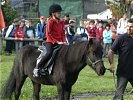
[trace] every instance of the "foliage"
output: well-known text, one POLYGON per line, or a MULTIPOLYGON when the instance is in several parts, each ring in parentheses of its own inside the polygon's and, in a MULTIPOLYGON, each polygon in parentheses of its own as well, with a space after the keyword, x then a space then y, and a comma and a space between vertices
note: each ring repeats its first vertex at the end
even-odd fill
POLYGON ((113 15, 117 20, 121 18, 125 12, 127 12, 129 16, 129 17, 133 14, 132 1, 133 0, 123 0, 120 2, 118 3, 120 4, 116 3, 111 3, 108 5, 110 9, 111 10, 113 15))
POLYGON ((18 17, 18 12, 14 9, 11 7, 7 5, 2 5, 2 7, 4 18, 6 25, 10 25, 12 22, 14 18, 18 17))
POLYGON ((113 15, 117 20, 122 17, 122 16, 126 11, 126 6, 124 5, 110 4, 110 6, 109 6, 111 10, 113 15))

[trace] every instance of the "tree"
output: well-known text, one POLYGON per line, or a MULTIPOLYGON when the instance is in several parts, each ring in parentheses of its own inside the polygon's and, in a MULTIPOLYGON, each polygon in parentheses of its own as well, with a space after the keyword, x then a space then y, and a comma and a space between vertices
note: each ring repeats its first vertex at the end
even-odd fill
POLYGON ((126 12, 125 5, 120 5, 114 4, 110 4, 109 7, 112 12, 113 15, 117 20, 121 18, 124 13, 126 12))
POLYGON ((1 5, 2 9, 4 17, 4 18, 6 25, 10 25, 12 22, 14 18, 18 17, 18 12, 14 9, 7 5, 2 5, 2 7, 1 5))
POLYGON ((133 9, 131 8, 133 1, 133 0, 105 0, 106 3, 109 7, 112 12, 113 15, 117 20, 122 17, 122 16, 126 11, 128 13, 129 17, 130 17, 133 11, 133 9))

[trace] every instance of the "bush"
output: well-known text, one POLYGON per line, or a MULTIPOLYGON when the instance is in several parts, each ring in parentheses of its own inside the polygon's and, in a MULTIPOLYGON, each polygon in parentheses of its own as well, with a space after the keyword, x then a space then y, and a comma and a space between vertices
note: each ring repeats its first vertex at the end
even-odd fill
POLYGON ((13 20, 14 19, 18 17, 18 12, 14 9, 11 7, 7 5, 3 5, 1 6, 2 8, 3 14, 6 25, 8 25, 12 24, 13 20))

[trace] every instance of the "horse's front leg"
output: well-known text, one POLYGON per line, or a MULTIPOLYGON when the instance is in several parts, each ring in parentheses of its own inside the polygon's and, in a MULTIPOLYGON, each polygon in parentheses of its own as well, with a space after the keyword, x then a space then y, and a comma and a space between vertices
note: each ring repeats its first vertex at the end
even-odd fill
POLYGON ((41 84, 36 83, 32 81, 33 85, 33 100, 39 100, 40 98, 39 93, 41 88, 41 84))
POLYGON ((71 87, 72 86, 66 86, 64 92, 64 97, 65 99, 63 100, 70 100, 71 87))
POLYGON ((58 96, 58 100, 65 100, 64 97, 64 88, 63 84, 59 83, 57 85, 58 96))
POLYGON ((61 100, 69 100, 70 99, 71 87, 72 86, 67 86, 62 84, 58 84, 57 86, 58 94, 58 99, 61 100))

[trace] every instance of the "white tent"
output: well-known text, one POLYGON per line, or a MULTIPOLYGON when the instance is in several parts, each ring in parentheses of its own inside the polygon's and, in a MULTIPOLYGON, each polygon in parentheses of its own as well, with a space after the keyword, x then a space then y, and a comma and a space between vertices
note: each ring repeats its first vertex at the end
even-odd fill
POLYGON ((95 19, 106 20, 113 17, 112 15, 112 11, 111 13, 110 9, 106 9, 106 10, 100 13, 96 14, 88 14, 87 17, 89 19, 95 19))
POLYGON ((87 19, 98 19, 98 14, 88 14, 87 17, 87 19))
POLYGON ((110 9, 108 9, 98 14, 98 19, 108 19, 114 17, 112 15, 112 11, 111 13, 110 9))

